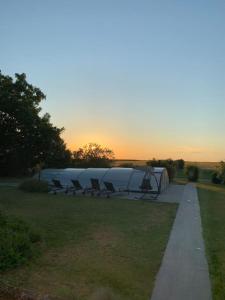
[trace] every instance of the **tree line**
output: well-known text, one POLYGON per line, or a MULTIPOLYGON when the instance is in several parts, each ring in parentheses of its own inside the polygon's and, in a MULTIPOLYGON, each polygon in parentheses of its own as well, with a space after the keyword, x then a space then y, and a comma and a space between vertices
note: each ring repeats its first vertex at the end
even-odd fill
POLYGON ((50 114, 46 113, 41 116, 41 109, 40 105, 46 98, 45 94, 38 88, 28 83, 25 74, 15 74, 15 78, 5 75, 0 72, 0 164, 0 176, 24 175, 32 172, 37 168, 43 167, 48 168, 85 167, 90 165, 98 167, 105 166, 109 166, 114 156, 113 150, 103 148, 97 144, 90 144, 73 152, 69 150, 61 136, 65 128, 59 128, 52 124, 50 114))

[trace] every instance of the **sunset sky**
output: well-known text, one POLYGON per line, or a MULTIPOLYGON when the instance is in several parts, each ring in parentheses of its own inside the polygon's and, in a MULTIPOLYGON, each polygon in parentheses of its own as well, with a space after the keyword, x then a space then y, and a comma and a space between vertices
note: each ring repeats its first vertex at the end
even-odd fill
POLYGON ((3 74, 26 73, 29 82, 41 88, 48 98, 42 105, 44 112, 49 112, 55 125, 66 129, 63 136, 68 146, 72 150, 89 142, 96 142, 113 149, 117 158, 143 159, 158 158, 180 158, 197 161, 214 161, 225 160, 225 0, 169 0, 158 0, 152 1, 134 0, 70 0, 38 0, 12 0, 6 1, 0 0, 0 68, 3 74))

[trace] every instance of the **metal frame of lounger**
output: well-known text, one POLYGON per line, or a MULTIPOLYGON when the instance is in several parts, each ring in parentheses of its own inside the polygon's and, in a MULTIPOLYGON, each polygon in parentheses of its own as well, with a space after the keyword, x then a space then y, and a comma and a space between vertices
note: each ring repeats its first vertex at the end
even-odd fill
POLYGON ((113 184, 111 183, 113 182, 110 182, 104 181, 104 184, 106 188, 105 193, 108 199, 109 198, 111 197, 109 196, 113 194, 116 193, 116 191, 113 184))
POLYGON ((74 196, 75 194, 76 196, 76 192, 81 191, 83 195, 85 195, 86 189, 82 187, 82 186, 79 181, 80 180, 75 179, 71 179, 71 181, 73 185, 74 186, 70 187, 69 191, 72 191, 74 196))
POLYGON ((51 191, 55 194, 57 194, 57 190, 59 192, 65 192, 66 195, 68 192, 68 187, 62 185, 60 181, 61 180, 56 179, 52 179, 53 186, 52 184, 51 187, 51 191))
POLYGON ((99 179, 95 178, 92 178, 90 179, 91 183, 91 188, 87 189, 88 190, 86 191, 91 193, 91 196, 96 196, 94 195, 100 196, 104 191, 101 189, 99 179))

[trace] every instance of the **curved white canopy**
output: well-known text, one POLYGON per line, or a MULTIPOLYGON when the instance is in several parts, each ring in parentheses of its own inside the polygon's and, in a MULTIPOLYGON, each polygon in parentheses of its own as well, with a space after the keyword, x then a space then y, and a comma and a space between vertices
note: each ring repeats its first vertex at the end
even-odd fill
POLYGON ((41 171, 41 179, 52 183, 52 179, 58 179, 64 185, 68 186, 72 186, 71 179, 77 179, 84 188, 91 188, 91 183, 90 179, 98 179, 101 187, 104 188, 104 182, 111 182, 114 186, 116 190, 136 191, 140 191, 140 187, 144 178, 149 178, 153 188, 152 192, 161 192, 165 190, 169 183, 168 175, 165 168, 153 168, 147 171, 131 168, 120 168, 117 167, 113 168, 94 168, 80 169, 76 168, 58 169, 45 169, 41 171))

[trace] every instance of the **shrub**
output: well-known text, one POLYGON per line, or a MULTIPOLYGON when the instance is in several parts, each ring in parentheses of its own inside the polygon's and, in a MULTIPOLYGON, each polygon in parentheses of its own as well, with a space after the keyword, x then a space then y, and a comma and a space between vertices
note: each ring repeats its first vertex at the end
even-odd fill
POLYGON ((221 183, 225 183, 225 162, 221 161, 218 166, 217 169, 217 176, 221 181, 221 183))
POLYGON ((153 159, 151 160, 146 162, 147 165, 153 167, 162 167, 166 168, 168 173, 170 183, 171 182, 172 182, 174 177, 176 173, 176 163, 171 159, 163 160, 159 160, 153 159))
POLYGON ((183 159, 179 159, 175 161, 177 169, 178 170, 183 170, 185 165, 185 161, 183 159))
POLYGON ((199 169, 198 167, 193 165, 188 165, 190 166, 187 166, 186 170, 186 174, 189 181, 196 182, 198 181, 199 173, 199 169))
POLYGON ((221 184, 222 183, 222 179, 221 178, 217 172, 214 172, 212 175, 211 181, 213 182, 211 183, 217 184, 221 184))
POLYGON ((19 187, 22 190, 28 192, 45 193, 47 193, 49 191, 49 187, 47 182, 45 181, 40 181, 36 179, 30 179, 21 183, 19 187))
POLYGON ((135 167, 133 163, 125 162, 126 163, 122 163, 117 167, 126 168, 134 168, 135 167))
POLYGON ((5 216, 0 211, 0 271, 3 271, 14 268, 27 262, 27 261, 38 253, 38 248, 35 243, 40 242, 41 238, 39 234, 32 231, 30 227, 24 221, 11 217, 5 216))

